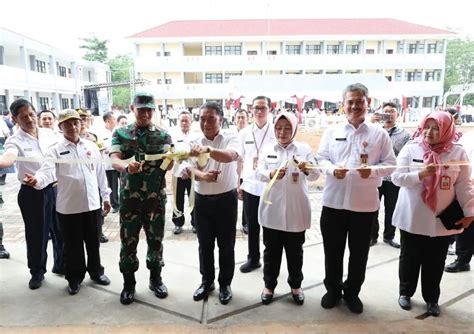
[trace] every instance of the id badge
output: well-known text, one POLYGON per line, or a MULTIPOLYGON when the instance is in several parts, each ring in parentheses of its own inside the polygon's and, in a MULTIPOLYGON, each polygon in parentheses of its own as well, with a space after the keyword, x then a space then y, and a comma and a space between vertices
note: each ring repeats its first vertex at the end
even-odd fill
POLYGON ((440 185, 440 189, 443 190, 450 190, 451 186, 451 177, 445 175, 441 177, 440 185))
POLYGON ((368 165, 368 154, 364 153, 361 153, 360 156, 360 162, 361 166, 365 166, 368 165))
POLYGON ((299 174, 301 173, 297 172, 292 172, 292 182, 293 184, 297 184, 299 180, 299 174))
POLYGON ((259 157, 257 156, 259 155, 253 157, 253 169, 256 170, 258 162, 259 157))

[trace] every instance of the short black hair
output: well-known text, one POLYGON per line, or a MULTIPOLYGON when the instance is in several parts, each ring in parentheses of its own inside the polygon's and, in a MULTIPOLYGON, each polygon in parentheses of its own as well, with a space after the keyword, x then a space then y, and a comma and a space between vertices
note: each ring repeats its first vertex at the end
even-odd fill
POLYGON ((126 119, 128 120, 126 116, 124 115, 119 115, 117 118, 117 123, 119 123, 121 119, 125 118, 126 119))
POLYGON ((354 91, 362 92, 367 99, 369 96, 369 92, 367 87, 361 83, 353 83, 355 84, 351 84, 344 88, 342 95, 343 99, 344 100, 347 93, 350 92, 356 92, 354 91))
POLYGON ((44 113, 50 113, 52 114, 54 119, 56 119, 56 116, 53 111, 45 109, 46 110, 41 110, 37 115, 38 119, 42 117, 40 116, 44 113))
POLYGON ((222 106, 218 103, 214 101, 208 101, 201 105, 200 110, 205 109, 211 109, 215 110, 216 114, 223 118, 224 116, 222 108, 222 106))
POLYGON ((181 111, 178 116, 178 120, 182 115, 189 115, 187 116, 191 117, 191 122, 192 120, 192 115, 189 111, 185 110, 183 111, 181 111))
POLYGON ((270 98, 262 95, 263 96, 259 96, 255 97, 252 101, 252 105, 256 100, 266 100, 267 104, 269 109, 271 110, 272 107, 271 100, 270 98))
POLYGON ((106 111, 108 112, 104 112, 102 116, 104 123, 109 119, 113 117, 114 113, 110 111, 106 111))
POLYGON ((382 109, 388 106, 393 108, 397 109, 397 105, 393 102, 385 102, 384 104, 383 102, 382 109))
POLYGON ((34 107, 31 103, 31 102, 25 99, 21 98, 16 100, 10 105, 10 112, 11 112, 13 116, 17 117, 20 109, 26 106, 27 107, 31 107, 33 111, 37 112, 36 111, 34 107))
POLYGON ((238 109, 237 111, 236 109, 234 116, 235 116, 240 113, 245 113, 248 118, 249 114, 248 114, 247 110, 243 109, 238 109))

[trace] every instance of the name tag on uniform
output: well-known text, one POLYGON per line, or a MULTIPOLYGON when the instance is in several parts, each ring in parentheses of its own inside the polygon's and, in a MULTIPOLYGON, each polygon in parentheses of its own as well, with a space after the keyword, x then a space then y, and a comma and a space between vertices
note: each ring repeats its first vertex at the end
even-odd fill
POLYGON ((442 176, 440 182, 440 189, 443 190, 450 190, 451 186, 451 177, 444 175, 446 176, 442 176))
POLYGON ((270 159, 277 159, 277 156, 275 155, 267 155, 267 158, 270 159))
POLYGON ((424 161, 421 159, 414 159, 411 161, 419 163, 423 163, 424 161))
POLYGON ((66 151, 58 153, 61 155, 65 155, 70 153, 70 151, 66 151))
POLYGON ((254 144, 254 141, 245 141, 245 144, 254 144))
POLYGON ((335 138, 336 141, 345 141, 348 139, 346 138, 335 138))
POLYGON ((182 140, 177 140, 177 143, 181 143, 185 141, 182 140))
POLYGON ((24 151, 32 151, 32 148, 24 148, 24 151))

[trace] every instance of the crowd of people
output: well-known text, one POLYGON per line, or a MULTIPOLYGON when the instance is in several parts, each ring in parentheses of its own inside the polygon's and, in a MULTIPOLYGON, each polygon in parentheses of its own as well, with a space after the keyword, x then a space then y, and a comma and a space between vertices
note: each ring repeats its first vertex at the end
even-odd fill
MULTIPOLYGON (((453 116, 443 110, 425 115, 413 137, 397 123, 397 106, 390 102, 384 103, 379 112, 369 117, 367 113, 371 101, 368 90, 362 83, 348 85, 342 92, 342 108, 346 120, 325 129, 317 152, 312 152, 308 144, 296 140, 298 121, 293 112, 281 111, 272 117, 272 104, 269 96, 254 97, 250 110, 239 109, 233 114, 236 131, 222 131, 225 116, 222 108, 217 102, 205 102, 198 110, 199 133, 192 133, 193 113, 183 110, 176 117, 175 128, 169 131, 153 123, 156 107, 154 95, 142 92, 136 94, 130 108, 136 120, 127 126, 127 119, 110 112, 103 113, 104 131, 99 134, 91 130, 91 114, 85 109, 61 110, 58 116, 48 110, 37 113, 29 101, 20 99, 13 102, 9 110, 19 129, 6 139, 0 161, 0 168, 16 168, 21 185, 18 202, 25 225, 30 289, 40 288, 46 271, 48 238, 52 239, 54 262, 52 272, 65 275, 70 295, 78 294, 86 272, 95 284, 110 285, 100 258, 100 242, 107 241, 101 230, 104 216, 111 212, 119 214, 121 244, 118 264, 124 280, 119 302, 127 306, 135 301, 136 272, 139 267, 137 248, 141 228, 145 231, 147 245, 146 266, 150 273, 149 288, 159 298, 166 298, 169 293, 162 276, 167 172, 172 173, 175 184, 173 211, 174 234, 181 234, 185 223, 185 193, 194 204, 190 222, 197 237, 201 281, 193 296, 194 301, 204 300, 216 287, 214 249, 217 242, 219 300, 224 306, 231 301, 233 294, 231 287, 234 275, 238 201, 243 200, 243 229, 248 235, 248 260, 239 268, 243 274, 261 268, 260 232, 263 240, 263 287, 260 300, 266 305, 272 303, 277 285, 284 250, 287 258, 288 282, 293 300, 298 305, 304 304, 305 296, 302 288, 305 232, 311 225, 311 208, 307 183, 325 176, 320 223, 324 248, 325 292, 320 305, 327 310, 334 307, 343 299, 351 312, 363 313, 363 303, 359 297, 364 281, 370 247, 378 242, 378 211, 383 196, 385 212, 383 242, 400 249, 399 276, 399 306, 409 311, 420 273, 422 294, 429 314, 437 317, 440 313, 438 302, 443 271, 454 272, 468 270, 473 251, 474 189, 471 162, 474 158, 471 139, 461 145, 453 116), (455 262, 445 267, 448 247, 455 235, 459 252, 455 262), (345 248, 349 251, 347 278, 343 281, 345 248), (171 153, 188 152, 185 161, 173 159, 171 153), (394 240, 396 227, 400 230, 400 244, 394 240)), ((7 258, 8 252, 1 246, 0 257, 7 258)))

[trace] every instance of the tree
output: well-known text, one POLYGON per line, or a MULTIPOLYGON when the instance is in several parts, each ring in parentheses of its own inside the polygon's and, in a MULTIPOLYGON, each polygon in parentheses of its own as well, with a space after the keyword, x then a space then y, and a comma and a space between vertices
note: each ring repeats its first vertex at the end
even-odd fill
POLYGON ((447 91, 451 85, 470 83, 474 82, 474 42, 468 38, 464 39, 456 39, 448 42, 446 56, 446 70, 444 84, 444 90, 447 91))
POLYGON ((102 63, 106 63, 108 58, 108 48, 107 46, 108 40, 100 40, 95 36, 87 38, 82 38, 80 39, 86 43, 82 45, 81 44, 80 48, 88 50, 87 51, 83 58, 90 61, 97 61, 102 63))
MULTIPOLYGON (((129 74, 130 69, 133 65, 133 60, 131 55, 126 54, 124 55, 118 55, 114 58, 110 59, 108 62, 111 72, 111 76, 112 82, 126 81, 130 80, 129 74)), ((113 104, 114 106, 119 108, 126 109, 130 102, 131 98, 130 94, 130 90, 128 86, 121 87, 116 87, 112 88, 113 104)))

